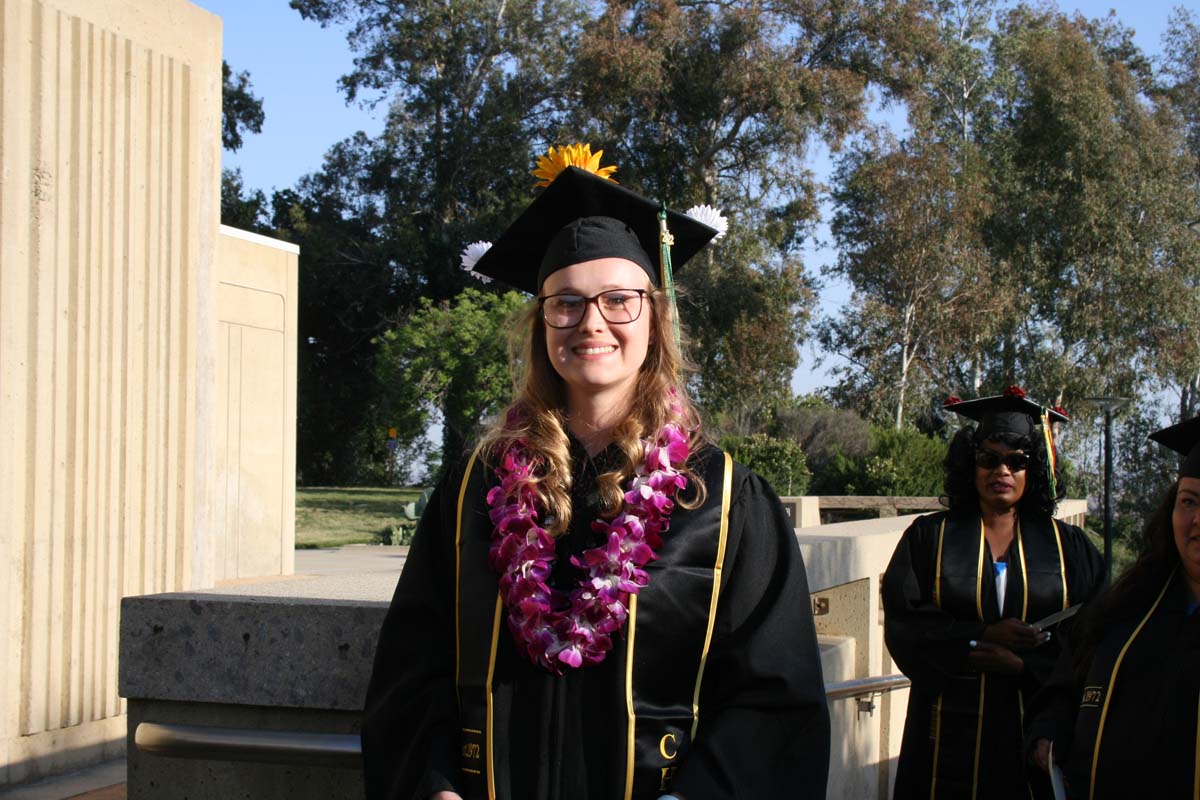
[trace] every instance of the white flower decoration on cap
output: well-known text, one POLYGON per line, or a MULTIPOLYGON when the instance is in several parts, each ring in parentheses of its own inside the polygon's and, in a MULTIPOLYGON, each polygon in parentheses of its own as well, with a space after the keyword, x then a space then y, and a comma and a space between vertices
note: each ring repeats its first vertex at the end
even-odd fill
POLYGON ((713 239, 719 239, 725 236, 729 226, 729 221, 718 209, 706 204, 701 204, 690 208, 685 212, 688 216, 716 230, 717 234, 713 239))
POLYGON ((492 283, 492 279, 474 271, 475 266, 479 260, 492 246, 492 242, 482 241, 478 241, 469 244, 461 253, 461 268, 486 284, 492 283))

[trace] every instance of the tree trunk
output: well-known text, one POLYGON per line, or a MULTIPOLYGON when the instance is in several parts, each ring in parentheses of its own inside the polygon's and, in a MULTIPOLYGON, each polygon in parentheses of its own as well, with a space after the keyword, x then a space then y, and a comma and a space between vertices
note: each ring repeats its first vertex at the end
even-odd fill
POLYGON ((1198 398, 1200 398, 1200 372, 1196 372, 1181 386, 1180 399, 1179 420, 1183 421, 1191 418, 1196 415, 1198 398))
POLYGON ((905 308, 900 370, 900 375, 895 420, 895 429, 898 431, 902 429, 905 397, 907 386, 907 375, 911 359, 912 338, 911 334, 913 318, 915 314, 915 308, 911 304, 905 308))
POLYGON ((973 334, 971 338, 971 351, 970 390, 974 397, 978 397, 979 393, 979 389, 982 383, 983 363, 983 355, 978 334, 973 334))

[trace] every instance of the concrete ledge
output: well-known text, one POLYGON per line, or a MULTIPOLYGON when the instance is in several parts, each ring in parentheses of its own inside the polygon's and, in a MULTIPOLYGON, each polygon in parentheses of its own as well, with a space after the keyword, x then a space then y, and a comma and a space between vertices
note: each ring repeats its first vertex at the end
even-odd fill
MULTIPOLYGON (((338 800, 363 797, 362 778, 358 770, 329 766, 270 764, 199 758, 172 758, 139 751, 132 737, 141 722, 215 726, 249 730, 358 734, 378 634, 398 576, 394 572, 362 575, 332 575, 229 586, 216 590, 125 598, 121 610, 120 690, 128 700, 128 797, 132 800, 182 795, 194 799, 252 797, 261 800, 338 800)), ((821 636, 818 645, 827 682, 854 677, 857 641, 848 637, 821 636)), ((855 735, 853 715, 841 708, 839 735, 855 735)))
POLYGON ((121 609, 119 691, 125 698, 356 711, 361 709, 376 643, 397 576, 378 575, 366 580, 335 576, 245 585, 204 592, 178 593, 124 598, 121 609))

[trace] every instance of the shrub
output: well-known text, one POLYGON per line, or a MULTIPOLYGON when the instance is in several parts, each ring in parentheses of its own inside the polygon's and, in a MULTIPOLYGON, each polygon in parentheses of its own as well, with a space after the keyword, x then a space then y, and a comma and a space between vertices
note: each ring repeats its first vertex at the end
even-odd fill
POLYGON ((416 528, 415 523, 407 522, 399 522, 386 525, 376 532, 375 536, 378 544, 385 545, 397 545, 401 546, 410 545, 416 528))
POLYGON ((807 466, 804 453, 799 444, 789 439, 778 439, 760 433, 747 436, 728 436, 720 438, 719 445, 735 459, 766 479, 779 494, 785 496, 798 496, 806 493, 811 475, 807 466))
POLYGON ((815 493, 830 495, 898 496, 940 496, 943 488, 943 463, 947 444, 940 439, 926 435, 914 428, 895 429, 891 427, 877 426, 872 428, 872 445, 869 454, 850 458, 837 449, 813 480, 815 493))
POLYGON ((846 458, 855 458, 867 455, 871 446, 871 425, 854 411, 834 408, 825 404, 812 403, 794 408, 781 409, 776 413, 772 432, 776 437, 793 440, 801 446, 810 470, 815 474, 821 473, 835 458, 835 452, 846 458))

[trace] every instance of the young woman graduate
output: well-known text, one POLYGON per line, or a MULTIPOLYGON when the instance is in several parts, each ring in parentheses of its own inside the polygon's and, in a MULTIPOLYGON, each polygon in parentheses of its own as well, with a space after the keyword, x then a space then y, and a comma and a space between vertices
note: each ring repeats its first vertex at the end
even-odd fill
POLYGON ((612 182, 585 145, 551 151, 536 173, 548 186, 473 267, 476 272, 537 295, 524 323, 523 373, 515 399, 477 449, 437 487, 420 522, 379 640, 362 730, 367 795, 372 798, 449 798, 513 800, 591 800, 824 797, 828 767, 829 723, 805 571, 790 522, 769 485, 705 440, 697 414, 686 394, 671 294, 670 259, 680 266, 719 232, 708 225, 660 206, 612 182))
POLYGON ((1030 706, 1029 737, 1034 762, 1046 771, 1052 744, 1055 761, 1063 764, 1069 797, 1094 799, 1135 797, 1194 798, 1200 796, 1200 636, 1200 504, 1200 417, 1154 433, 1150 438, 1185 456, 1177 478, 1146 525, 1141 556, 1130 569, 1083 613, 1050 681, 1030 706))
POLYGON ((1026 398, 1020 387, 1010 387, 1004 394, 966 402, 950 397, 945 408, 979 423, 956 433, 945 459, 945 511, 919 518, 902 536, 882 581, 885 641, 893 658, 912 683, 895 784, 895 798, 1013 798, 1029 796, 1022 736, 1022 705, 1051 673, 1058 653, 1058 634, 1035 623, 1091 598, 1103 581, 1102 559, 1080 529, 1052 518, 1058 498, 1052 424, 1068 420, 1060 409, 1046 409, 1026 398))

